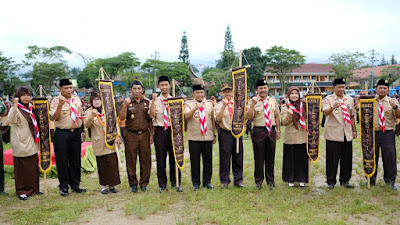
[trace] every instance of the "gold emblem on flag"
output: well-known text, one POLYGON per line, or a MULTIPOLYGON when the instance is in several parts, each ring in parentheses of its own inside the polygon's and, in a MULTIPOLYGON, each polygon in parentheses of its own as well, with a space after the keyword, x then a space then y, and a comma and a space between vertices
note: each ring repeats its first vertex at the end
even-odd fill
POLYGON ((131 119, 134 119, 134 114, 131 114, 131 119))

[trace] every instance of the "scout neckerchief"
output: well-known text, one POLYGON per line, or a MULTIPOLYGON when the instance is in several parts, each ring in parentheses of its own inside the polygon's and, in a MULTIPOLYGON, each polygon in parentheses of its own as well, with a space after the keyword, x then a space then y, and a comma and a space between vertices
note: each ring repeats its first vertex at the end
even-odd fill
POLYGON ((96 115, 96 117, 98 121, 103 128, 105 127, 104 118, 104 114, 105 113, 96 115))
POLYGON ((164 105, 164 130, 167 130, 168 128, 168 122, 169 118, 168 111, 168 100, 164 100, 160 99, 164 105))
POLYGON ((228 109, 230 117, 231 119, 232 117, 233 113, 233 109, 232 105, 233 107, 233 102, 229 102, 228 105, 228 109))
POLYGON ((346 101, 346 98, 344 98, 339 102, 341 102, 341 106, 344 119, 344 121, 345 125, 350 124, 351 124, 350 117, 350 115, 346 106, 344 102, 346 101))
POLYGON ((291 110, 292 108, 292 111, 299 114, 300 115, 299 122, 302 128, 302 129, 306 130, 306 127, 305 120, 302 114, 303 108, 302 102, 300 100, 300 111, 295 108, 291 102, 288 102, 288 105, 291 110))
POLYGON ((383 104, 382 100, 379 100, 378 98, 379 105, 378 109, 379 121, 379 127, 382 132, 385 132, 385 119, 384 115, 383 104))
POLYGON ((20 103, 18 103, 18 107, 22 110, 29 114, 31 119, 34 126, 35 133, 34 137, 34 141, 37 143, 39 143, 40 138, 39 140, 40 135, 39 132, 39 128, 35 117, 32 111, 33 107, 33 106, 30 102, 29 105, 29 109, 25 107, 25 106, 20 103))
POLYGON ((271 134, 271 115, 270 108, 268 102, 268 100, 266 99, 264 100, 262 100, 264 105, 264 113, 266 125, 266 128, 269 134, 271 134))
POLYGON ((207 131, 206 118, 203 105, 199 108, 199 118, 200 122, 201 134, 204 136, 206 136, 207 131))
POLYGON ((71 98, 71 102, 67 100, 66 101, 70 106, 70 115, 72 119, 78 127, 78 119, 83 119, 84 117, 79 116, 77 109, 74 103, 73 98, 71 98))

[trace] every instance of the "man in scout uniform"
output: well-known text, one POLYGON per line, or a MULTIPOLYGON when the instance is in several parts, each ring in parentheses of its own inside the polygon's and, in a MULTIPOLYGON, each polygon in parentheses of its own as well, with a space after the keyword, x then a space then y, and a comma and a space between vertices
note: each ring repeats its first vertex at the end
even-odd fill
POLYGON ((323 101, 322 105, 323 115, 328 117, 326 122, 324 138, 326 139, 326 172, 328 188, 330 189, 334 188, 336 181, 337 169, 340 160, 340 176, 339 180, 341 185, 350 189, 355 188, 349 182, 352 170, 352 140, 357 137, 357 133, 354 116, 356 112, 353 99, 349 96, 345 95, 345 79, 341 78, 333 80, 333 86, 334 94, 327 96, 323 101))
MULTIPOLYGON (((4 191, 5 182, 4 181, 4 171, 3 152, 3 144, 2 135, 0 131, 0 195, 8 195, 8 193, 4 191)), ((5 105, 1 99, 0 100, 0 118, 7 115, 7 109, 5 105)), ((2 125, 0 119, 0 126, 2 125)))
POLYGON ((125 151, 127 172, 128 172, 128 178, 131 192, 137 192, 138 183, 140 185, 140 189, 144 192, 148 191, 147 185, 149 183, 151 167, 151 150, 150 145, 153 141, 153 137, 151 127, 151 119, 148 113, 149 109, 149 100, 144 99, 142 95, 144 91, 143 84, 138 80, 134 80, 131 90, 132 94, 131 97, 125 99, 125 101, 119 115, 121 120, 125 120, 126 128, 124 136, 125 151), (140 167, 140 181, 138 182, 136 174, 136 163, 138 154, 139 155, 140 167))
MULTIPOLYGON (((150 116, 153 120, 154 134, 157 138, 154 140, 154 144, 156 152, 157 166, 157 175, 160 193, 166 189, 167 185, 166 166, 166 161, 167 153, 169 156, 169 170, 171 186, 175 188, 176 184, 175 159, 173 149, 171 135, 170 120, 169 122, 168 107, 167 98, 171 97, 170 92, 171 85, 167 76, 160 76, 158 82, 158 87, 161 91, 161 94, 158 98, 157 93, 153 93, 152 100, 150 103, 150 116)), ((179 174, 179 184, 181 180, 181 172, 182 171, 178 170, 179 174)))
POLYGON ((275 99, 268 96, 268 85, 266 80, 257 80, 256 86, 257 96, 252 98, 247 113, 247 120, 253 120, 253 131, 251 135, 252 137, 255 165, 255 170, 254 174, 256 189, 261 190, 264 177, 264 166, 265 168, 265 179, 271 190, 275 189, 274 176, 274 167, 276 144, 276 140, 280 140, 280 122, 279 115, 280 113, 278 105, 275 99))
POLYGON ((196 192, 200 187, 200 161, 201 155, 203 160, 203 186, 212 189, 213 185, 211 184, 212 172, 212 146, 216 140, 214 118, 214 114, 213 103, 205 99, 204 89, 204 85, 194 85, 193 90, 193 100, 192 100, 186 102, 184 111, 187 122, 187 138, 189 142, 189 148, 191 164, 191 172, 193 188, 196 192))
POLYGON ((400 112, 398 100, 388 97, 389 87, 388 81, 382 79, 378 81, 376 88, 375 117, 375 145, 376 167, 375 172, 370 181, 372 185, 376 185, 376 179, 378 170, 379 154, 381 148, 384 173, 384 180, 387 185, 390 185, 393 190, 397 190, 397 186, 395 185, 395 181, 397 173, 397 162, 395 140, 395 134, 396 118, 400 118, 400 112))
POLYGON ((79 116, 82 114, 82 105, 79 97, 73 95, 72 83, 67 79, 61 79, 59 83, 60 95, 53 98, 50 108, 50 115, 53 120, 56 129, 54 135, 54 147, 59 183, 60 181, 59 189, 60 187, 61 196, 67 196, 68 194, 69 185, 73 192, 79 193, 86 192, 86 189, 80 187, 81 169, 81 133, 82 117, 79 116))
POLYGON ((234 185, 240 188, 244 187, 242 181, 243 183, 243 148, 242 137, 240 137, 239 144, 239 153, 237 153, 236 146, 236 138, 232 135, 231 130, 231 119, 233 114, 233 110, 232 87, 230 84, 225 83, 221 88, 221 92, 220 93, 223 98, 220 102, 216 104, 215 109, 215 118, 220 128, 218 131, 219 151, 220 159, 220 174, 221 188, 227 188, 230 182, 230 170, 231 156, 232 158, 232 168, 234 179, 234 185))

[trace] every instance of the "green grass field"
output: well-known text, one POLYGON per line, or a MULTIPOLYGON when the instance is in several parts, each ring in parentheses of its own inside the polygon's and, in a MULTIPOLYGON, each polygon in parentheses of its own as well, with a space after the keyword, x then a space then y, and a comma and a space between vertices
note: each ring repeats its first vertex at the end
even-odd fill
MULTIPOLYGON (((326 189, 325 178, 325 141, 321 140, 321 156, 319 161, 312 165, 312 181, 309 187, 303 189, 296 187, 291 189, 281 180, 282 172, 282 141, 278 141, 276 152, 275 171, 276 189, 271 191, 264 185, 260 191, 254 190, 254 161, 251 140, 244 140, 245 153, 244 158, 244 189, 235 188, 231 183, 228 189, 220 189, 219 174, 219 162, 218 143, 214 145, 213 154, 213 176, 212 183, 216 187, 210 191, 202 187, 198 192, 193 192, 190 177, 190 163, 189 156, 186 150, 186 166, 183 172, 182 184, 183 192, 178 193, 171 189, 161 194, 158 191, 155 162, 153 164, 148 194, 142 192, 130 193, 125 168, 121 171, 121 183, 118 194, 100 195, 97 174, 82 174, 82 186, 88 189, 88 193, 80 194, 71 193, 67 198, 59 196, 58 179, 49 179, 49 196, 33 196, 27 201, 21 201, 16 197, 12 176, 6 176, 6 190, 11 194, 7 196, 0 196, 0 224, 93 224, 104 223, 123 224, 127 223, 150 224, 400 224, 400 200, 399 193, 385 186, 382 180, 382 163, 380 162, 378 178, 378 184, 369 190, 361 185, 364 181, 361 161, 360 142, 358 137, 353 143, 353 169, 351 183, 355 185, 356 189, 350 190, 337 186, 332 190, 326 189)), ((399 138, 396 138, 397 147, 400 143, 399 138)))

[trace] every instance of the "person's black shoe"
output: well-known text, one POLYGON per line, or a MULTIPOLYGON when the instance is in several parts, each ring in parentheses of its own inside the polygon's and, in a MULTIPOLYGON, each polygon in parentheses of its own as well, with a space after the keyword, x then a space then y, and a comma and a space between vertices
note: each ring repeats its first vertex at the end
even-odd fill
POLYGON ((10 194, 4 191, 2 192, 0 192, 0 195, 6 196, 10 194))
POLYGON ((335 185, 333 184, 328 184, 327 188, 329 189, 333 189, 335 185))
POLYGON ((340 185, 348 189, 354 189, 354 186, 353 186, 348 183, 343 183, 340 185))
POLYGON ((68 190, 60 190, 60 195, 64 197, 68 196, 69 195, 68 190))
POLYGON ((138 192, 137 191, 137 185, 134 185, 130 187, 130 191, 134 193, 138 192))
POLYGON ((246 187, 242 184, 244 183, 240 183, 233 185, 238 188, 242 188, 246 187))
POLYGON ((394 184, 392 184, 391 187, 392 190, 398 191, 398 189, 396 185, 394 184))
POLYGON ((166 187, 160 187, 159 190, 160 193, 164 192, 166 189, 166 187))
POLYGON ((40 192, 35 193, 35 195, 43 195, 45 193, 38 191, 40 192))
POLYGON ((210 183, 207 184, 203 186, 207 187, 207 189, 212 189, 215 187, 210 183))
POLYGON ((77 187, 72 189, 73 192, 78 193, 86 192, 87 190, 86 189, 79 186, 77 187))
POLYGON ((108 189, 104 189, 100 192, 103 194, 108 194, 109 193, 108 189))
POLYGON ((200 186, 198 185, 194 185, 193 188, 194 191, 196 191, 200 189, 200 186))
POLYGON ((255 189, 257 190, 261 190, 262 188, 262 184, 256 184, 255 189))
POLYGON ((20 200, 24 200, 24 201, 28 199, 28 198, 29 197, 24 194, 23 194, 19 196, 20 200))
POLYGON ((270 190, 274 190, 275 189, 275 185, 273 183, 269 184, 269 186, 270 190))
POLYGON ((228 183, 222 183, 221 185, 221 189, 227 189, 228 187, 228 183))
POLYGON ((183 192, 183 189, 180 187, 176 187, 176 191, 179 192, 183 192))
POLYGON ((150 190, 146 187, 148 186, 140 186, 141 191, 146 192, 148 192, 150 190))
POLYGON ((115 193, 119 192, 118 191, 115 187, 110 187, 109 190, 110 188, 110 192, 115 193))

